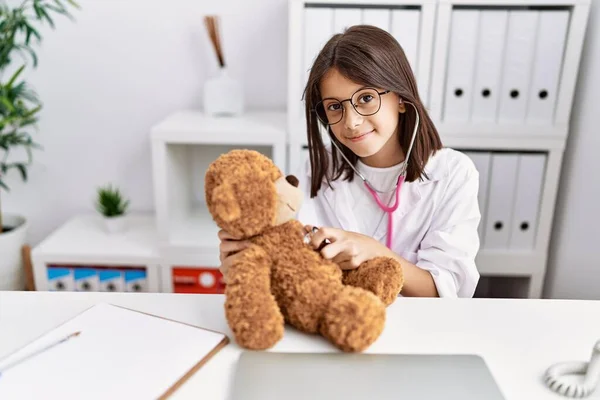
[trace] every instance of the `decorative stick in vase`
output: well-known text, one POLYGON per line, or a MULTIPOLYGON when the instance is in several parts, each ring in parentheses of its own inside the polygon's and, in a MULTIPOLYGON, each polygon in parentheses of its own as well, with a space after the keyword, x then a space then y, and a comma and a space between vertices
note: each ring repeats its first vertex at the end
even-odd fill
POLYGON ((205 26, 219 65, 219 76, 208 80, 204 86, 204 109, 206 114, 217 116, 221 115, 226 116, 235 116, 244 112, 244 101, 242 88, 240 83, 230 77, 227 68, 224 55, 220 31, 219 16, 204 16, 204 22, 205 26))

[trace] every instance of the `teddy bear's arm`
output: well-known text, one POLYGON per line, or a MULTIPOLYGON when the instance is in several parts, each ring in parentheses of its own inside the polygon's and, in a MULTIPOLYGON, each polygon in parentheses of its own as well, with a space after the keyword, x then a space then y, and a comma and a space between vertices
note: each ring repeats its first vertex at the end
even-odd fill
POLYGON ((246 348, 257 350, 270 348, 280 340, 284 332, 284 320, 276 301, 270 290, 271 270, 272 261, 264 249, 256 245, 252 245, 240 253, 227 272, 226 300, 225 304, 227 321, 239 345, 246 348))

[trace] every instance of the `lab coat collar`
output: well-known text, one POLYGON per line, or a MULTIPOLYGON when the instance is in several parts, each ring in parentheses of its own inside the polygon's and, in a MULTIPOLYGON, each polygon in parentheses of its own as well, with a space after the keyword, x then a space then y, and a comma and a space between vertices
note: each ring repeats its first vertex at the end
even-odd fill
MULTIPOLYGON (((415 207, 422 198, 421 187, 444 178, 449 172, 440 155, 444 150, 441 150, 429 159, 426 165, 425 170, 427 177, 423 177, 413 182, 408 182, 404 183, 400 191, 398 208, 394 213, 394 231, 397 228, 395 223, 400 220, 415 207)), ((358 232, 358 224, 354 214, 357 210, 352 209, 350 203, 350 194, 348 185, 357 183, 355 182, 350 183, 341 178, 331 182, 331 187, 325 183, 322 187, 322 194, 342 229, 355 232, 358 232)), ((378 240, 384 237, 387 233, 387 216, 383 215, 373 236, 378 240)), ((354 178, 360 180, 358 176, 354 178)))

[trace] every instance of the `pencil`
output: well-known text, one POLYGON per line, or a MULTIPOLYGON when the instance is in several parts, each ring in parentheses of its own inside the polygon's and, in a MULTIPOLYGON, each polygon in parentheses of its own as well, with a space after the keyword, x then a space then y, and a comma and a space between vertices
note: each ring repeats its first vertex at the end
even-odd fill
POLYGON ((66 336, 56 341, 51 343, 40 349, 24 356, 14 361, 3 367, 0 371, 0 376, 9 369, 15 366, 48 350, 56 346, 80 335, 81 331, 77 331, 66 336))

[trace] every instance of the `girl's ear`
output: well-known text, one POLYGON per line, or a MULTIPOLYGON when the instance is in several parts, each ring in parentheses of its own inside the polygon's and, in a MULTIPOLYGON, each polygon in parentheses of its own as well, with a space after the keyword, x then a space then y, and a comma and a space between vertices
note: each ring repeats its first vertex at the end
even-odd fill
POLYGON ((405 114, 406 110, 405 104, 402 99, 400 99, 399 106, 399 112, 403 114, 404 112, 405 114))

